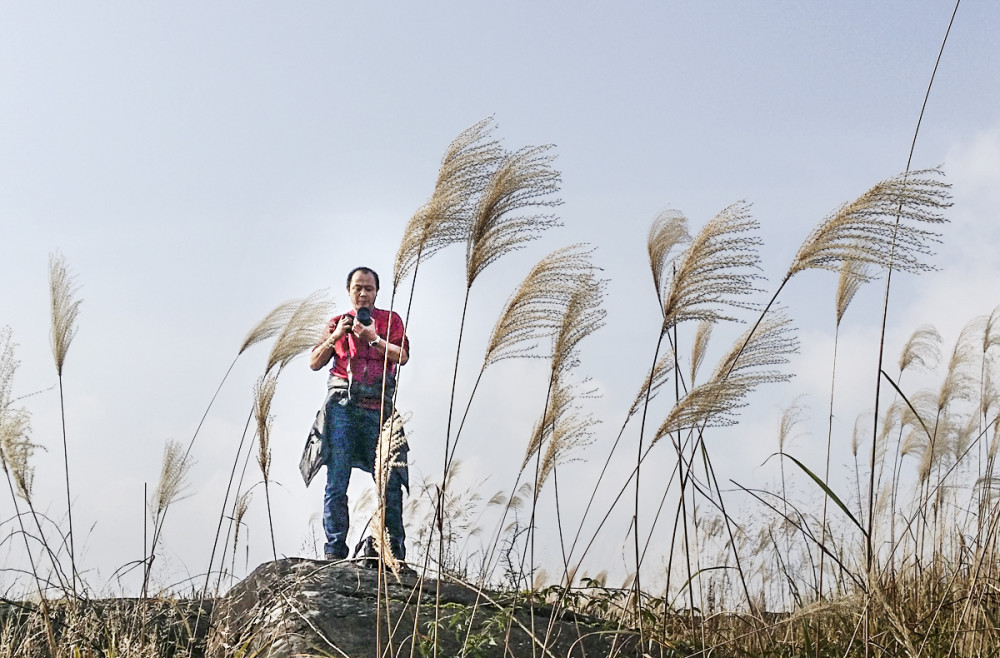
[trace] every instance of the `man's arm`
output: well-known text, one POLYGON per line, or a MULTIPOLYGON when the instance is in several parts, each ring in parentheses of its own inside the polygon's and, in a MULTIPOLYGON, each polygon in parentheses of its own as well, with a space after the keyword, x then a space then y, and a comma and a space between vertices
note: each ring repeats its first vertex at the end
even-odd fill
POLYGON ((336 326, 325 340, 318 344, 311 352, 309 365, 312 370, 316 371, 321 369, 328 364, 334 353, 334 344, 349 331, 353 322, 353 318, 346 314, 339 319, 339 321, 336 326))
POLYGON ((403 366, 408 360, 408 354, 406 349, 401 345, 397 345, 389 342, 378 335, 373 324, 367 326, 357 323, 354 327, 354 332, 358 340, 368 344, 380 353, 387 356, 389 361, 403 366))

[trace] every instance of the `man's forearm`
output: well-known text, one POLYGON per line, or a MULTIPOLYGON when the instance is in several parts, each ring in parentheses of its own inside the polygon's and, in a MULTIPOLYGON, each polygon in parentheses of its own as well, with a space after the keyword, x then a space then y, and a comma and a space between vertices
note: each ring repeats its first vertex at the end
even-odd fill
POLYGON ((322 369, 330 360, 334 352, 334 346, 333 333, 327 339, 315 347, 310 354, 310 368, 315 371, 322 369))
POLYGON ((377 343, 370 345, 383 354, 387 356, 389 361, 400 365, 404 365, 408 359, 408 355, 402 346, 393 344, 380 337, 379 336, 377 343))

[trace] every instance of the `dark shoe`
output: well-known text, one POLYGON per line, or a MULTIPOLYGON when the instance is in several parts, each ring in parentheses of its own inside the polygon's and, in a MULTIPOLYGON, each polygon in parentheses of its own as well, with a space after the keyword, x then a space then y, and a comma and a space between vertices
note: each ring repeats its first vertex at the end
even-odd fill
POLYGON ((417 572, 411 567, 406 563, 402 561, 397 561, 398 567, 398 574, 401 576, 416 576, 417 572))
POLYGON ((353 558, 360 559, 359 565, 365 568, 373 569, 378 567, 379 555, 374 545, 373 537, 367 536, 360 541, 356 546, 354 551, 353 558))
POLYGON ((330 552, 326 552, 324 556, 327 561, 341 561, 347 559, 349 555, 348 549, 346 547, 341 550, 330 552))

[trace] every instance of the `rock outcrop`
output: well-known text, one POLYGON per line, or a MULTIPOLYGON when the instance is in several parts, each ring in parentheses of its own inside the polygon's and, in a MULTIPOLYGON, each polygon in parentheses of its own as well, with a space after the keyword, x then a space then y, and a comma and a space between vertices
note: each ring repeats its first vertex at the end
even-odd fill
POLYGON ((551 620, 551 610, 544 606, 504 603, 461 584, 424 580, 412 574, 397 580, 390 572, 380 589, 378 571, 344 563, 289 558, 262 565, 223 598, 216 601, 212 626, 205 647, 208 658, 231 656, 271 656, 280 657, 319 656, 358 657, 432 655, 432 640, 437 630, 438 656, 464 655, 481 657, 524 656, 641 656, 631 635, 610 632, 593 620, 570 617, 551 620))

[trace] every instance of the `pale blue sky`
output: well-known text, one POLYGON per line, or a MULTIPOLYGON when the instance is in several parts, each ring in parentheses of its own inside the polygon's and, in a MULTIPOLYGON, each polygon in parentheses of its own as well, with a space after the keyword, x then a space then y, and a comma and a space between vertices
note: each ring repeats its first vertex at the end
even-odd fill
MULTIPOLYGON (((65 372, 77 533, 87 532, 85 562, 100 587, 114 568, 141 555, 142 482, 155 484, 164 440, 186 441, 248 328, 276 303, 325 287, 342 308, 344 272, 362 262, 378 269, 387 283, 404 222, 430 194, 443 148, 464 128, 492 114, 507 146, 554 143, 563 177, 562 227, 526 251, 496 264, 476 283, 465 363, 479 363, 484 335, 503 301, 534 261, 557 246, 589 241, 609 280, 608 327, 588 342, 581 373, 593 377, 605 393, 595 412, 606 420, 579 480, 598 467, 640 381, 659 322, 644 249, 648 226, 666 207, 684 211, 695 228, 732 201, 748 200, 762 225, 764 274, 778 279, 809 228, 839 205, 904 168, 921 102, 951 11, 949 2, 381 3, 32 3, 0 2, 0 275, 0 325, 10 325, 20 346, 19 392, 46 391, 25 401, 34 414, 35 440, 50 450, 38 458, 37 491, 54 517, 63 514, 55 375, 48 349, 47 257, 58 249, 78 276, 84 302, 65 372)), ((900 282, 890 322, 895 347, 920 322, 938 322, 945 333, 1000 303, 992 285, 1000 269, 993 249, 1000 198, 1000 2, 987 0, 962 4, 941 64, 915 154, 915 167, 945 166, 957 200, 938 260, 942 273, 900 282)), ((436 256, 421 273, 410 332, 414 347, 400 404, 412 412, 414 472, 438 472, 452 355, 462 289, 461 249, 436 256)), ((172 575, 203 573, 224 482, 264 357, 260 347, 241 361, 199 439, 189 494, 168 519, 162 567, 172 575)), ((834 277, 807 273, 783 296, 803 330, 797 383, 757 404, 745 430, 720 442, 719 461, 740 477, 769 477, 754 469, 773 449, 776 410, 800 392, 826 395, 834 277)), ((509 364, 493 372, 462 448, 471 481, 496 471, 487 489, 508 487, 542 400, 530 391, 544 387, 538 364, 509 364)), ((310 517, 319 510, 319 486, 304 490, 294 469, 306 430, 322 397, 323 379, 299 360, 282 377, 275 404, 275 463, 280 553, 299 555, 310 517)), ((843 330, 865 355, 878 321, 876 286, 861 295, 843 330)), ((269 553, 261 494, 250 517, 251 567, 269 553)), ((871 396, 857 385, 844 419, 846 431, 871 396)), ((859 381, 870 385, 868 357, 858 359, 859 381)))

